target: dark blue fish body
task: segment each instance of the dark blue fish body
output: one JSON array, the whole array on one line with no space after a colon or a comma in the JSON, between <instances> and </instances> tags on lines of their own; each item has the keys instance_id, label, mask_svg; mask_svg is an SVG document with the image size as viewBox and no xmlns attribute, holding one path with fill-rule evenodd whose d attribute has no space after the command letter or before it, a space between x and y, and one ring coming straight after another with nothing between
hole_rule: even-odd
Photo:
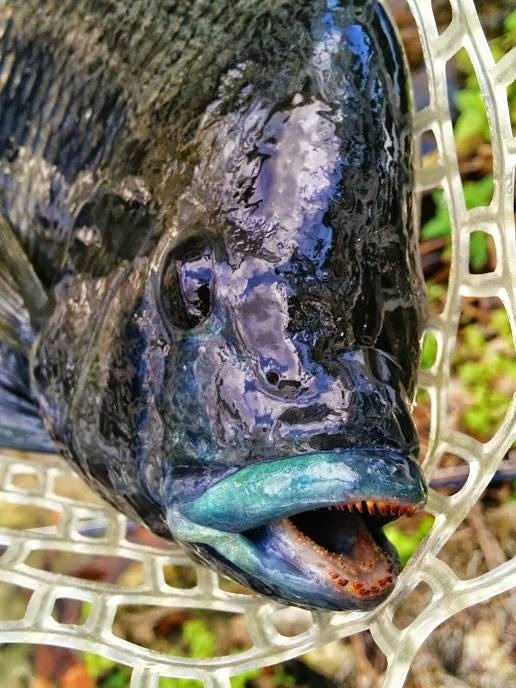
<instances>
[{"instance_id":1,"label":"dark blue fish body","mask_svg":"<svg viewBox=\"0 0 516 688\"><path fill-rule=\"evenodd\" d=\"M391 592L397 572L397 558L380 531L384 523L423 504L425 484L416 461L418 444L408 408L414 391L423 316L423 293L411 220L410 120L403 57L388 18L378 2L321 0L256 3L197 0L193 2L94 0L11 0L1 9L0 148L0 238L5 251L0 260L0 440L12 446L48 448L38 416L63 454L109 502L165 537L173 538L208 563L257 590L291 604L332 609L368 609Z\"/></svg>"}]
</instances>

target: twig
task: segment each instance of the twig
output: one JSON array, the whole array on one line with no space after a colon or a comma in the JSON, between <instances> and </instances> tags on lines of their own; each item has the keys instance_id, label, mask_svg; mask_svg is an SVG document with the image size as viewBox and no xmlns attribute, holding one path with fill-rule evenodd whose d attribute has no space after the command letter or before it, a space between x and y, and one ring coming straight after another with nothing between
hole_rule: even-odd
<instances>
[{"instance_id":1,"label":"twig","mask_svg":"<svg viewBox=\"0 0 516 688\"><path fill-rule=\"evenodd\" d=\"M440 468L436 470L430 483L431 487L436 490L457 487L462 487L466 482L469 472L469 466L464 465L450 467ZM516 479L516 459L509 459L502 462L499 468L494 474L489 484L494 484L510 480Z\"/></svg>"}]
</instances>

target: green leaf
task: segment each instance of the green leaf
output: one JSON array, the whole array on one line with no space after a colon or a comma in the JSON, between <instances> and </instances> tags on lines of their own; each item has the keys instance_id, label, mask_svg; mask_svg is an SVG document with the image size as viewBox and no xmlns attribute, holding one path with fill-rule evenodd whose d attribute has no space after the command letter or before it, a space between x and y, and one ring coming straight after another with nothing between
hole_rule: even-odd
<instances>
[{"instance_id":1,"label":"green leaf","mask_svg":"<svg viewBox=\"0 0 516 688\"><path fill-rule=\"evenodd\" d=\"M473 67L467 51L463 47L456 55L457 66L459 70L466 74L470 74L474 72Z\"/></svg>"},{"instance_id":2,"label":"green leaf","mask_svg":"<svg viewBox=\"0 0 516 688\"><path fill-rule=\"evenodd\" d=\"M84 653L83 658L88 674L95 679L117 666L115 662L105 657L90 653Z\"/></svg>"},{"instance_id":3,"label":"green leaf","mask_svg":"<svg viewBox=\"0 0 516 688\"><path fill-rule=\"evenodd\" d=\"M187 655L194 658L205 658L214 656L216 645L216 640L215 635L211 632L203 621L199 619L192 619L184 622L182 630L183 641L189 645L190 652Z\"/></svg>"},{"instance_id":4,"label":"green leaf","mask_svg":"<svg viewBox=\"0 0 516 688\"><path fill-rule=\"evenodd\" d=\"M466 182L463 187L464 191L464 198L467 209L471 209L476 207L489 205L492 198L494 188L494 184L492 175L487 175L486 177L474 182Z\"/></svg>"},{"instance_id":5,"label":"green leaf","mask_svg":"<svg viewBox=\"0 0 516 688\"><path fill-rule=\"evenodd\" d=\"M449 236L451 232L451 225L448 217L435 216L424 225L421 231L421 238L426 241L445 236Z\"/></svg>"},{"instance_id":6,"label":"green leaf","mask_svg":"<svg viewBox=\"0 0 516 688\"><path fill-rule=\"evenodd\" d=\"M159 688L201 688L202 684L198 681L194 679L187 679L171 678L167 677L165 678L161 678L159 684Z\"/></svg>"},{"instance_id":7,"label":"green leaf","mask_svg":"<svg viewBox=\"0 0 516 688\"><path fill-rule=\"evenodd\" d=\"M447 205L445 199L443 189L436 189L432 194L432 198L436 207L436 211L434 217L429 220L422 228L421 233L421 238L426 241L436 238L450 235L451 231L451 224Z\"/></svg>"},{"instance_id":8,"label":"green leaf","mask_svg":"<svg viewBox=\"0 0 516 688\"><path fill-rule=\"evenodd\" d=\"M128 688L130 679L129 678L128 672L125 668L121 668L111 673L104 679L100 685L100 688Z\"/></svg>"},{"instance_id":9,"label":"green leaf","mask_svg":"<svg viewBox=\"0 0 516 688\"><path fill-rule=\"evenodd\" d=\"M485 112L473 109L462 112L458 117L454 129L455 140L458 142L477 136L482 138L486 142L490 142L490 134L488 122Z\"/></svg>"},{"instance_id":10,"label":"green leaf","mask_svg":"<svg viewBox=\"0 0 516 688\"><path fill-rule=\"evenodd\" d=\"M488 235L484 232L472 232L470 238L470 260L469 258L470 265L473 270L481 270L487 265L489 256L488 245Z\"/></svg>"},{"instance_id":11,"label":"green leaf","mask_svg":"<svg viewBox=\"0 0 516 688\"><path fill-rule=\"evenodd\" d=\"M511 328L509 318L505 309L506 308L498 308L493 314L491 320L491 325L495 332L501 336L510 347L513 343Z\"/></svg>"},{"instance_id":12,"label":"green leaf","mask_svg":"<svg viewBox=\"0 0 516 688\"><path fill-rule=\"evenodd\" d=\"M483 408L474 407L466 410L463 416L464 424L469 431L474 432L480 436L487 437L491 434L491 425L490 420L486 415Z\"/></svg>"},{"instance_id":13,"label":"green leaf","mask_svg":"<svg viewBox=\"0 0 516 688\"><path fill-rule=\"evenodd\" d=\"M473 110L473 111L482 113L484 111L484 107L481 94L478 90L462 89L455 92L455 101L458 109L462 112L467 112Z\"/></svg>"},{"instance_id":14,"label":"green leaf","mask_svg":"<svg viewBox=\"0 0 516 688\"><path fill-rule=\"evenodd\" d=\"M431 530L434 520L432 516L425 516L420 522L416 531L412 533L408 533L403 531L393 524L386 525L383 529L386 536L395 547L397 549L402 565L404 565L412 555L420 543Z\"/></svg>"},{"instance_id":15,"label":"green leaf","mask_svg":"<svg viewBox=\"0 0 516 688\"><path fill-rule=\"evenodd\" d=\"M446 299L446 287L444 284L434 283L431 280L426 283L427 296L430 305L438 307L442 307Z\"/></svg>"},{"instance_id":16,"label":"green leaf","mask_svg":"<svg viewBox=\"0 0 516 688\"><path fill-rule=\"evenodd\" d=\"M259 676L260 672L257 668L253 670L250 670L244 673L230 678L231 688L245 688L248 682Z\"/></svg>"},{"instance_id":17,"label":"green leaf","mask_svg":"<svg viewBox=\"0 0 516 688\"><path fill-rule=\"evenodd\" d=\"M509 34L515 34L514 39L516 42L516 9L507 16L504 23L505 31Z\"/></svg>"},{"instance_id":18,"label":"green leaf","mask_svg":"<svg viewBox=\"0 0 516 688\"><path fill-rule=\"evenodd\" d=\"M421 355L421 368L425 370L431 368L435 361L437 353L437 342L436 338L434 334L429 331L424 337Z\"/></svg>"}]
</instances>

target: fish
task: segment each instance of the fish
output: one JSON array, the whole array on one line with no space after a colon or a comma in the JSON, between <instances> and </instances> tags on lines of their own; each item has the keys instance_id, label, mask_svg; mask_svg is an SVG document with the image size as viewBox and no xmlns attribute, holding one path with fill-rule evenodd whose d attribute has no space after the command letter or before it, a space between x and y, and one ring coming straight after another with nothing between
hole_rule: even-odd
<instances>
[{"instance_id":1,"label":"fish","mask_svg":"<svg viewBox=\"0 0 516 688\"><path fill-rule=\"evenodd\" d=\"M369 610L381 603L393 591L400 568L396 552L382 532L384 524L422 508L428 491L418 460L418 440L411 414L426 307L412 209L411 106L404 55L390 17L377 0L230 0L3 0L0 13L0 445L35 451L58 451L98 494L120 511L162 537L178 543L195 558L249 588L282 603L323 610Z\"/></svg>"}]
</instances>

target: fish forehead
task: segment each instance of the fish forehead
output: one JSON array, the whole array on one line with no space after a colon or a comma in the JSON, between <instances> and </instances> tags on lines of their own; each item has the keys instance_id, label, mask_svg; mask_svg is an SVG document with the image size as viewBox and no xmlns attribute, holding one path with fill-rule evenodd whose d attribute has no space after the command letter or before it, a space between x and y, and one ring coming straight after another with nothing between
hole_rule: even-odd
<instances>
[{"instance_id":1,"label":"fish forehead","mask_svg":"<svg viewBox=\"0 0 516 688\"><path fill-rule=\"evenodd\" d=\"M388 74L389 64L382 52L385 46L373 45L374 30L359 21L351 11L346 14L328 12L313 22L314 39L298 76L297 88L279 95L272 86L269 93L256 93L250 89L247 74L253 67L243 63L226 75L219 97L205 113L194 142L198 159L191 183L180 199L177 226L179 234L193 225L211 225L222 235L233 264L250 253L276 264L287 261L296 251L319 265L323 264L336 225L348 224L344 231L365 231L363 238L379 243L373 232L379 229L385 234L380 241L389 241L404 228L392 227L391 205L406 208L410 174L408 169L409 117L401 102L406 97L400 74ZM228 111L227 91L232 92L231 107ZM228 84L237 83L238 98ZM332 221L331 210L338 221Z\"/></svg>"},{"instance_id":2,"label":"fish forehead","mask_svg":"<svg viewBox=\"0 0 516 688\"><path fill-rule=\"evenodd\" d=\"M252 254L274 263L280 263L289 259L293 252L303 241L314 242L320 233L327 234L329 229L322 228L323 217L333 196L340 173L339 155L341 140L333 122L323 114L330 109L318 100L271 113L272 108L255 106L243 115L239 113L220 118L209 132L209 139L203 143L212 150L196 169L194 183L188 193L202 199L207 207L213 207L213 215L221 225L229 255L245 252L246 244ZM256 112L259 108L261 121L257 122Z\"/></svg>"}]
</instances>

